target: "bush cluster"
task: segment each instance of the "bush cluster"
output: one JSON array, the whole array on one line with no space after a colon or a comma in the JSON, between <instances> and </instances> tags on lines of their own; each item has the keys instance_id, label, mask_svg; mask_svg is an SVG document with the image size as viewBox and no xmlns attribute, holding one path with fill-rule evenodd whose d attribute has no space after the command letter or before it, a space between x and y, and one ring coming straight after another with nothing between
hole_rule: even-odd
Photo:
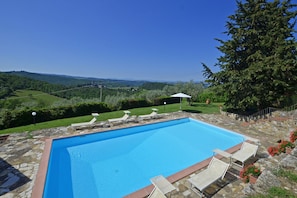
<instances>
[{"instance_id":1,"label":"bush cluster","mask_svg":"<svg viewBox=\"0 0 297 198\"><path fill-rule=\"evenodd\" d=\"M205 100L210 100L212 102L225 102L226 100L226 96L220 96L218 95L214 92L209 91L206 91L202 92L202 93L198 95L197 100L197 101L203 103L207 101Z\"/></svg>"},{"instance_id":2,"label":"bush cluster","mask_svg":"<svg viewBox=\"0 0 297 198\"><path fill-rule=\"evenodd\" d=\"M281 153L286 153L286 149L289 148L291 149L295 147L295 146L292 142L284 140L280 140L278 146L272 146L268 147L268 149L267 150L270 155L273 156L277 155Z\"/></svg>"},{"instance_id":3,"label":"bush cluster","mask_svg":"<svg viewBox=\"0 0 297 198\"><path fill-rule=\"evenodd\" d=\"M293 144L297 139L297 129L293 131L290 133L290 140Z\"/></svg>"},{"instance_id":4,"label":"bush cluster","mask_svg":"<svg viewBox=\"0 0 297 198\"><path fill-rule=\"evenodd\" d=\"M86 115L90 114L94 112L102 113L103 112L108 112L112 110L104 103L84 103L82 104L78 104L70 106L65 106L52 108L48 108L32 109L28 108L20 110L8 111L4 111L1 116L2 123L0 123L0 129L4 129L9 128L32 124L33 120L32 119L32 112L37 112L36 121L38 122L42 122L59 119L63 118L67 118L79 116Z\"/></svg>"},{"instance_id":5,"label":"bush cluster","mask_svg":"<svg viewBox=\"0 0 297 198\"><path fill-rule=\"evenodd\" d=\"M252 165L249 165L245 167L241 170L239 176L240 174L240 177L245 183L249 182L250 178L250 176L258 177L261 173L261 172L260 168L254 165L255 164L250 164Z\"/></svg>"}]
</instances>

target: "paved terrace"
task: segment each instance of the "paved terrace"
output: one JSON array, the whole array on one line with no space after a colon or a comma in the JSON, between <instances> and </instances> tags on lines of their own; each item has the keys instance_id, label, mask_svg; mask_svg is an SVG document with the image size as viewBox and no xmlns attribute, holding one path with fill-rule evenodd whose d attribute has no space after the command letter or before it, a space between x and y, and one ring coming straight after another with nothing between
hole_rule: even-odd
<instances>
[{"instance_id":1,"label":"paved terrace","mask_svg":"<svg viewBox=\"0 0 297 198\"><path fill-rule=\"evenodd\" d=\"M11 134L6 141L0 143L0 197L6 198L10 197L21 198L27 198L31 197L32 190L35 180L45 143L45 139L50 138L62 137L109 130L148 123L156 122L185 117L190 117L255 138L261 140L261 145L258 152L259 156L269 159L266 150L267 146L275 145L277 140L284 138L288 139L289 132L295 128L296 126L292 119L273 120L269 120L253 123L247 123L235 120L224 115L216 114L200 114L181 112L169 114L160 119L152 120L146 122L142 121L138 123L131 122L116 126L112 126L107 128L99 127L81 130L71 130L66 127L53 128L37 131ZM214 197L234 197L238 198L246 196L243 191L244 187L247 185L235 177L227 174L225 183L218 188L215 186L210 188L208 193ZM186 180L188 177L173 183L179 190L179 192L172 197L199 197L189 189L189 185Z\"/></svg>"}]
</instances>

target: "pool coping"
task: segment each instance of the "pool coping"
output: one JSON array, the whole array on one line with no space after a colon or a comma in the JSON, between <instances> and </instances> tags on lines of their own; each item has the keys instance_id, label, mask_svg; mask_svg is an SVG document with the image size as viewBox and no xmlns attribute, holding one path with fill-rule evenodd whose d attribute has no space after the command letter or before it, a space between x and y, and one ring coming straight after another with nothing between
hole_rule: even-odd
<instances>
[{"instance_id":1,"label":"pool coping","mask_svg":"<svg viewBox=\"0 0 297 198\"><path fill-rule=\"evenodd\" d=\"M47 172L48 168L48 164L53 140L67 138L72 137L79 136L82 134L77 134L79 135L73 135L62 137L51 138L45 139L45 146L42 155L38 170L32 190L31 198L39 198L43 197L44 190ZM173 183L188 176L201 169L207 166L209 163L212 157L210 157L185 169L182 170L168 177L167 178L169 182ZM149 185L123 197L126 198L142 198L146 197L150 194L154 187L153 185ZM226 152L232 153L240 149L242 143L239 144L234 146L226 150ZM224 157L218 154L215 156L220 159ZM104 132L108 132L108 129L107 131L102 131L98 133ZM177 119L171 119L174 120L179 120ZM235 132L236 133L240 134L241 133ZM184 118L180 118L178 119L182 119Z\"/></svg>"},{"instance_id":2,"label":"pool coping","mask_svg":"<svg viewBox=\"0 0 297 198\"><path fill-rule=\"evenodd\" d=\"M45 139L45 145L44 150L42 154L41 160L39 164L39 167L35 180L32 190L31 198L39 198L43 197L44 187L47 173L48 167L49 157L50 159L50 153L52 145L53 138L48 138L50 139Z\"/></svg>"}]
</instances>

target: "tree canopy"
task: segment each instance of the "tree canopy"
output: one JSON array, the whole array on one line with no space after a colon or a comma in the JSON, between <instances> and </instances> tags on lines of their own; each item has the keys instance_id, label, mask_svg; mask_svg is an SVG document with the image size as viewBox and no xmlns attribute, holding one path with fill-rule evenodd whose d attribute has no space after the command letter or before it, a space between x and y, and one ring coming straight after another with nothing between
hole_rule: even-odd
<instances>
[{"instance_id":1,"label":"tree canopy","mask_svg":"<svg viewBox=\"0 0 297 198\"><path fill-rule=\"evenodd\" d=\"M237 9L233 15L229 16L226 25L226 32L224 32L229 38L225 41L217 39L221 45L217 48L224 54L218 58L215 66L220 68L219 72L214 73L207 65L203 64L205 80L221 94L225 94L227 100L225 104L227 108L243 112L247 112L259 110L271 106L281 107L292 95L296 94L297 70L297 62L296 41L294 36L297 11L296 10L296 5L292 4L290 0L276 0L272 1L262 0L248 0L244 1L237 1Z\"/></svg>"}]
</instances>

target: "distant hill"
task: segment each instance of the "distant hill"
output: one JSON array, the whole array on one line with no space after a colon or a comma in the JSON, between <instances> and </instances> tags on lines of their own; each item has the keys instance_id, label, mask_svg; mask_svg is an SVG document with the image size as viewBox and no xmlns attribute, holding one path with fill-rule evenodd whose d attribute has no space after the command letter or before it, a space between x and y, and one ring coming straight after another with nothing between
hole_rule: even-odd
<instances>
[{"instance_id":1,"label":"distant hill","mask_svg":"<svg viewBox=\"0 0 297 198\"><path fill-rule=\"evenodd\" d=\"M130 91L133 91L133 93L143 90L162 90L165 86L170 84L165 83L161 83L142 81L114 80L107 79L87 78L75 77L58 75L42 74L32 73L23 71L17 72L0 72L0 99L6 99L13 96L21 97L15 91L22 90L27 90L38 91L46 93L61 98L70 99L76 97L85 99L100 98L104 99L108 95L114 96L120 93L123 95L131 95ZM97 85L103 85L100 93ZM101 95L101 91L103 94Z\"/></svg>"},{"instance_id":2,"label":"distant hill","mask_svg":"<svg viewBox=\"0 0 297 198\"><path fill-rule=\"evenodd\" d=\"M61 85L56 85L48 83L44 81L37 80L29 78L16 75L12 75L7 73L0 72L0 99L2 99L9 96L12 96L16 90L23 90L21 89L32 90L41 91L47 93L49 93L65 89L65 86Z\"/></svg>"},{"instance_id":3,"label":"distant hill","mask_svg":"<svg viewBox=\"0 0 297 198\"><path fill-rule=\"evenodd\" d=\"M111 87L138 87L142 85L148 81L140 81L120 80L109 79L95 78L79 77L63 75L50 74L46 74L34 73L23 71L10 71L8 72L3 72L5 73L18 76L25 77L46 82L53 84L69 86L88 85L93 84L97 85L101 85Z\"/></svg>"}]
</instances>

